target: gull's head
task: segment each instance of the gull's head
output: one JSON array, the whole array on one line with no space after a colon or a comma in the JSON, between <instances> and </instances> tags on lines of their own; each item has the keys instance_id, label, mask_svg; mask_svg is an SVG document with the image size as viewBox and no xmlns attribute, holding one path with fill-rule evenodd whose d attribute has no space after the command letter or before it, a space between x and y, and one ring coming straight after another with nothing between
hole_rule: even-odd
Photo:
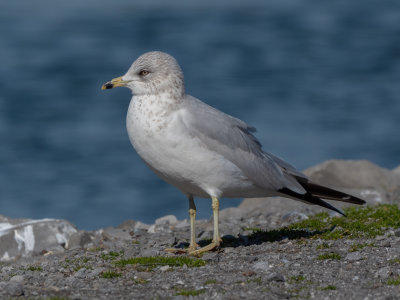
<instances>
[{"instance_id":1,"label":"gull's head","mask_svg":"<svg viewBox=\"0 0 400 300\"><path fill-rule=\"evenodd\" d=\"M170 55L166 53L157 51L142 54L131 66L125 75L111 80L103 85L101 89L110 89L117 87L124 86L130 88L134 95L148 95L164 93L169 93L174 97L181 97L185 94L184 87L183 72L175 59Z\"/></svg>"}]
</instances>

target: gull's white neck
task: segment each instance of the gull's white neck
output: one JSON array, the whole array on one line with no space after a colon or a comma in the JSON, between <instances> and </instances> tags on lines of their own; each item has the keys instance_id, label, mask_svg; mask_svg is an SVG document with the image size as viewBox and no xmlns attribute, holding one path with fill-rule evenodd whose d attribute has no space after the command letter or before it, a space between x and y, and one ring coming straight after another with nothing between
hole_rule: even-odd
<instances>
[{"instance_id":1,"label":"gull's white neck","mask_svg":"<svg viewBox=\"0 0 400 300\"><path fill-rule=\"evenodd\" d=\"M168 92L155 95L141 95L133 96L130 103L127 115L127 129L131 142L135 145L137 139L141 139L141 136L153 136L154 134L158 134L166 128L172 117L173 113L179 109L179 107L183 100L182 98L176 98Z\"/></svg>"}]
</instances>

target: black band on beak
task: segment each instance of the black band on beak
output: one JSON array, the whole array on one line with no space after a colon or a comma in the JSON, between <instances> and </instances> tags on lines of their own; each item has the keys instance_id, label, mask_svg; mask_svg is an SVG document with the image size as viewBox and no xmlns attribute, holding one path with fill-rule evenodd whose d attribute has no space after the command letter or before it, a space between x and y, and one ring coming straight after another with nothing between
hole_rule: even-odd
<instances>
[{"instance_id":1,"label":"black band on beak","mask_svg":"<svg viewBox=\"0 0 400 300\"><path fill-rule=\"evenodd\" d=\"M103 86L104 89L112 89L114 87L113 83L110 82L112 81L105 83Z\"/></svg>"}]
</instances>

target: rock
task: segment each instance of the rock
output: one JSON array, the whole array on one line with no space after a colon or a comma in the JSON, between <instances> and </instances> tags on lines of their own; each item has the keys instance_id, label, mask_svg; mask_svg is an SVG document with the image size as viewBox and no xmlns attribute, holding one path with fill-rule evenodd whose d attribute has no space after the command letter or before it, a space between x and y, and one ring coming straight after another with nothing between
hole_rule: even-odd
<instances>
[{"instance_id":1,"label":"rock","mask_svg":"<svg viewBox=\"0 0 400 300\"><path fill-rule=\"evenodd\" d=\"M19 257L28 257L34 254L38 254L51 248L56 248L60 246L64 247L66 246L71 235L77 232L77 229L69 222L64 220L48 219L33 220L29 219L11 219L1 216L0 217L0 261L6 261L15 259Z\"/></svg>"},{"instance_id":2,"label":"rock","mask_svg":"<svg viewBox=\"0 0 400 300\"><path fill-rule=\"evenodd\" d=\"M282 221L288 223L293 223L308 219L308 216L302 213L297 212L295 211L296 212L291 212L286 214L282 216Z\"/></svg>"},{"instance_id":3,"label":"rock","mask_svg":"<svg viewBox=\"0 0 400 300\"><path fill-rule=\"evenodd\" d=\"M13 276L10 280L10 281L15 282L20 282L20 283L24 281L25 279L23 275L17 275Z\"/></svg>"},{"instance_id":4,"label":"rock","mask_svg":"<svg viewBox=\"0 0 400 300\"><path fill-rule=\"evenodd\" d=\"M147 257L151 257L159 255L160 251L159 251L156 249L146 249L142 251L141 256Z\"/></svg>"},{"instance_id":5,"label":"rock","mask_svg":"<svg viewBox=\"0 0 400 300\"><path fill-rule=\"evenodd\" d=\"M152 273L150 272L137 272L134 277L137 279L138 278L145 280L147 280L151 278L152 277Z\"/></svg>"},{"instance_id":6,"label":"rock","mask_svg":"<svg viewBox=\"0 0 400 300\"><path fill-rule=\"evenodd\" d=\"M392 170L395 174L396 173L400 174L400 165L398 166Z\"/></svg>"},{"instance_id":7,"label":"rock","mask_svg":"<svg viewBox=\"0 0 400 300\"><path fill-rule=\"evenodd\" d=\"M380 241L386 239L386 236L384 235L379 235L375 237L375 240Z\"/></svg>"},{"instance_id":8,"label":"rock","mask_svg":"<svg viewBox=\"0 0 400 300\"><path fill-rule=\"evenodd\" d=\"M269 264L267 261L259 261L254 264L253 265L253 269L257 270L268 271L270 269Z\"/></svg>"},{"instance_id":9,"label":"rock","mask_svg":"<svg viewBox=\"0 0 400 300\"><path fill-rule=\"evenodd\" d=\"M170 224L172 225L177 223L178 222L177 218L173 215L169 215L162 217L155 220L155 224L158 225L166 225Z\"/></svg>"},{"instance_id":10,"label":"rock","mask_svg":"<svg viewBox=\"0 0 400 300\"><path fill-rule=\"evenodd\" d=\"M164 272L168 270L169 268L170 270L170 266L166 265L167 266L163 266L159 268L160 270L160 271Z\"/></svg>"},{"instance_id":11,"label":"rock","mask_svg":"<svg viewBox=\"0 0 400 300\"><path fill-rule=\"evenodd\" d=\"M23 295L24 293L23 287L21 283L17 282L0 282L0 291L10 296L13 296L17 297Z\"/></svg>"},{"instance_id":12,"label":"rock","mask_svg":"<svg viewBox=\"0 0 400 300\"><path fill-rule=\"evenodd\" d=\"M149 227L147 230L148 233L155 233L156 231L156 225L154 224L150 226Z\"/></svg>"},{"instance_id":13,"label":"rock","mask_svg":"<svg viewBox=\"0 0 400 300\"><path fill-rule=\"evenodd\" d=\"M385 266L387 267L384 267L380 269L375 273L375 277L378 277L384 279L390 278L389 277L392 273L392 271L391 271L389 266Z\"/></svg>"},{"instance_id":14,"label":"rock","mask_svg":"<svg viewBox=\"0 0 400 300\"><path fill-rule=\"evenodd\" d=\"M120 229L133 230L135 229L135 224L136 226L137 222L133 220L127 220L125 221L116 227Z\"/></svg>"},{"instance_id":15,"label":"rock","mask_svg":"<svg viewBox=\"0 0 400 300\"><path fill-rule=\"evenodd\" d=\"M82 279L86 277L87 270L86 268L82 268L78 270L74 275L76 278L80 278Z\"/></svg>"},{"instance_id":16,"label":"rock","mask_svg":"<svg viewBox=\"0 0 400 300\"><path fill-rule=\"evenodd\" d=\"M284 282L285 280L285 279L284 275L283 275L279 273L272 273L267 276L267 280L272 281L280 282Z\"/></svg>"},{"instance_id":17,"label":"rock","mask_svg":"<svg viewBox=\"0 0 400 300\"><path fill-rule=\"evenodd\" d=\"M96 268L90 272L89 277L98 277L105 269L101 267L97 267L99 268Z\"/></svg>"},{"instance_id":18,"label":"rock","mask_svg":"<svg viewBox=\"0 0 400 300\"><path fill-rule=\"evenodd\" d=\"M212 252L206 252L202 257L203 260L208 261L212 261L217 259L218 255L218 253Z\"/></svg>"},{"instance_id":19,"label":"rock","mask_svg":"<svg viewBox=\"0 0 400 300\"><path fill-rule=\"evenodd\" d=\"M80 248L85 248L92 242L94 238L94 234L89 232L83 231L78 231L80 232L76 232L71 235L66 246L66 248L70 250Z\"/></svg>"},{"instance_id":20,"label":"rock","mask_svg":"<svg viewBox=\"0 0 400 300\"><path fill-rule=\"evenodd\" d=\"M314 181L320 184L332 187L341 188L363 189L368 188L380 188L390 192L394 191L400 184L400 174L391 171L380 167L368 161L360 160L329 160L323 163L305 170L304 173Z\"/></svg>"},{"instance_id":21,"label":"rock","mask_svg":"<svg viewBox=\"0 0 400 300\"><path fill-rule=\"evenodd\" d=\"M362 259L363 258L362 254L358 251L354 252L351 252L346 255L345 260L352 261L357 261Z\"/></svg>"},{"instance_id":22,"label":"rock","mask_svg":"<svg viewBox=\"0 0 400 300\"><path fill-rule=\"evenodd\" d=\"M143 222L138 221L134 226L134 232L136 232L142 230L148 230L150 226L150 225L142 223Z\"/></svg>"},{"instance_id":23,"label":"rock","mask_svg":"<svg viewBox=\"0 0 400 300\"><path fill-rule=\"evenodd\" d=\"M228 207L230 208L226 208L220 211L219 216L221 222L228 222L232 219L236 220L240 220L243 216L243 210L239 209L241 208L233 207Z\"/></svg>"},{"instance_id":24,"label":"rock","mask_svg":"<svg viewBox=\"0 0 400 300\"><path fill-rule=\"evenodd\" d=\"M374 189L365 189L357 191L352 192L352 190L346 192L348 192L356 196L358 196L363 199L369 204L373 204L388 203L390 200L390 195L385 191L381 188L377 187Z\"/></svg>"},{"instance_id":25,"label":"rock","mask_svg":"<svg viewBox=\"0 0 400 300\"><path fill-rule=\"evenodd\" d=\"M244 219L249 219L249 216L258 216L258 220L261 222L264 222L269 225L280 225L282 220L279 214L285 214L291 211L295 211L299 213L307 215L327 210L323 209L315 205L305 205L304 203L287 198L281 197L269 197L267 198L250 198L244 199L238 208L243 210Z\"/></svg>"},{"instance_id":26,"label":"rock","mask_svg":"<svg viewBox=\"0 0 400 300\"><path fill-rule=\"evenodd\" d=\"M132 240L132 237L128 230L119 228L108 227L103 230L103 235L110 239L121 240Z\"/></svg>"},{"instance_id":27,"label":"rock","mask_svg":"<svg viewBox=\"0 0 400 300\"><path fill-rule=\"evenodd\" d=\"M181 221L179 221L176 225L175 223L175 228L179 228L178 229L190 226L190 224L188 220L189 219L185 219Z\"/></svg>"}]
</instances>

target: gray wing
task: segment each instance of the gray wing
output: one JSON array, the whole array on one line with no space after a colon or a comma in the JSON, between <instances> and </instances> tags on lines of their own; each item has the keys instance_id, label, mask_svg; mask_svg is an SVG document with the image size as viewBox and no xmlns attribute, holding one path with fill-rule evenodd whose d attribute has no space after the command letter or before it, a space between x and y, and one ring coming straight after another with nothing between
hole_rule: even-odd
<instances>
[{"instance_id":1,"label":"gray wing","mask_svg":"<svg viewBox=\"0 0 400 300\"><path fill-rule=\"evenodd\" d=\"M289 189L299 194L307 193L295 177L307 178L306 176L287 163L277 157L263 151L260 143L252 133L255 132L255 128L238 119L228 115L214 108L191 96L187 95L184 102L185 113L182 120L190 134L201 140L205 147L222 155L241 169L248 178L258 186L265 189L275 191L285 188Z\"/></svg>"}]
</instances>

